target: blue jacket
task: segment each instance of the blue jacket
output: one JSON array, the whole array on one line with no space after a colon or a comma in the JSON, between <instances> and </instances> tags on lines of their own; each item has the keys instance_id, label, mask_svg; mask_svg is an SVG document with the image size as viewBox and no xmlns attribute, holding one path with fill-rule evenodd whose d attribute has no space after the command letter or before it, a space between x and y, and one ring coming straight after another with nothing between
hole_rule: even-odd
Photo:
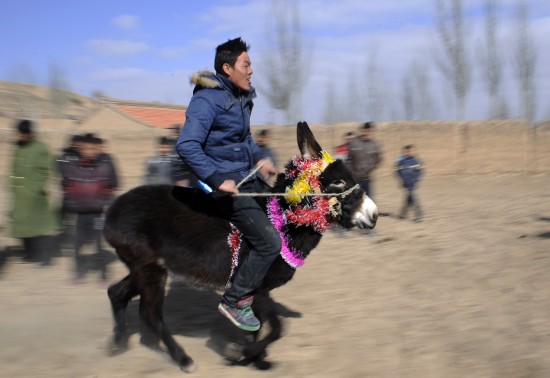
<instances>
[{"instance_id":1,"label":"blue jacket","mask_svg":"<svg viewBox=\"0 0 550 378\"><path fill-rule=\"evenodd\" d=\"M218 188L225 180L230 179L238 183L249 174L256 164L264 155L258 145L253 141L250 131L250 117L253 106L253 99L256 95L254 88L247 92L243 92L224 76L207 72L200 72L193 75L192 81L196 84L192 98L186 112L186 120L176 146L176 150L180 156L200 179L214 189Z\"/></svg>"},{"instance_id":2,"label":"blue jacket","mask_svg":"<svg viewBox=\"0 0 550 378\"><path fill-rule=\"evenodd\" d=\"M402 180L404 187L409 190L413 190L415 186L417 181L419 181L422 175L422 169L421 162L416 158L411 156L411 157L402 156L397 159L396 164L396 170L398 175Z\"/></svg>"}]
</instances>

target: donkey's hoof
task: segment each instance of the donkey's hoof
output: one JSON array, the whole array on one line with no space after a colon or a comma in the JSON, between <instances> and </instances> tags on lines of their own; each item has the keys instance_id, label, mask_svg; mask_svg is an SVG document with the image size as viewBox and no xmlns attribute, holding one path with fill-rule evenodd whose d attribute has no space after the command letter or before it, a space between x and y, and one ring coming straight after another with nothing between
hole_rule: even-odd
<instances>
[{"instance_id":1,"label":"donkey's hoof","mask_svg":"<svg viewBox=\"0 0 550 378\"><path fill-rule=\"evenodd\" d=\"M253 361L254 366L259 370L268 370L272 369L275 365L274 363L267 361L263 359L258 359Z\"/></svg>"},{"instance_id":2,"label":"donkey's hoof","mask_svg":"<svg viewBox=\"0 0 550 378\"><path fill-rule=\"evenodd\" d=\"M108 343L106 350L107 356L113 357L121 354L127 351L128 349L128 343L127 341L117 342L114 340L110 340Z\"/></svg>"},{"instance_id":3,"label":"donkey's hoof","mask_svg":"<svg viewBox=\"0 0 550 378\"><path fill-rule=\"evenodd\" d=\"M183 363L180 364L180 369L186 373L193 373L197 371L197 366L192 359L188 358L187 362Z\"/></svg>"},{"instance_id":4,"label":"donkey's hoof","mask_svg":"<svg viewBox=\"0 0 550 378\"><path fill-rule=\"evenodd\" d=\"M230 361L236 361L240 360L243 356L244 350L244 346L240 345L236 343L230 343L226 346L225 351L225 357Z\"/></svg>"}]
</instances>

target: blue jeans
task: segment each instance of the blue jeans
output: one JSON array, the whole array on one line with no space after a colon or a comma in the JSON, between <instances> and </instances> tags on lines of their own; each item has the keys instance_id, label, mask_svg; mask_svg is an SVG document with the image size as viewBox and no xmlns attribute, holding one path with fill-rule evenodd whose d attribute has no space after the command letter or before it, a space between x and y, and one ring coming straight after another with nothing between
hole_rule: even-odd
<instances>
[{"instance_id":1,"label":"blue jeans","mask_svg":"<svg viewBox=\"0 0 550 378\"><path fill-rule=\"evenodd\" d=\"M265 211L261 208L253 197L232 197L226 196L219 200L228 211L230 209L229 218L233 225L241 232L243 241L249 244L251 248L248 254L240 263L230 288L227 289L223 296L223 300L230 305L235 306L238 301L252 295L261 284L270 266L280 253L282 246L280 235L273 226ZM240 192L260 192L265 191L264 184L258 180L243 184L240 188Z\"/></svg>"}]
</instances>

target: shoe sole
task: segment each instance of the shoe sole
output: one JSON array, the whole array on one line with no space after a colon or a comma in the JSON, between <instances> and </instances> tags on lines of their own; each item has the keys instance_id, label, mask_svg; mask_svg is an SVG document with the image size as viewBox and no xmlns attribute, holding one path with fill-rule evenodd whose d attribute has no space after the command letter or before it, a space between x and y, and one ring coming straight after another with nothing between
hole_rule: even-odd
<instances>
[{"instance_id":1,"label":"shoe sole","mask_svg":"<svg viewBox=\"0 0 550 378\"><path fill-rule=\"evenodd\" d=\"M218 309L222 315L226 317L229 320L236 326L241 329L248 331L256 331L260 329L261 325L259 325L256 327L248 326L241 323L237 322L225 308L222 304L218 304Z\"/></svg>"}]
</instances>

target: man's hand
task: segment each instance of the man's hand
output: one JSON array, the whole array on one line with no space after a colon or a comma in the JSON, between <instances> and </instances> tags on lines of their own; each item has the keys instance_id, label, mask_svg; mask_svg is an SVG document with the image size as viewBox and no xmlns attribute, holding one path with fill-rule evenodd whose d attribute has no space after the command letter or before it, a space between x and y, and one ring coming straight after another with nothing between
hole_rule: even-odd
<instances>
[{"instance_id":1,"label":"man's hand","mask_svg":"<svg viewBox=\"0 0 550 378\"><path fill-rule=\"evenodd\" d=\"M263 166L259 170L262 176L266 178L271 177L269 176L278 174L278 170L270 159L263 159L257 162L258 167L259 165L263 164Z\"/></svg>"},{"instance_id":2,"label":"man's hand","mask_svg":"<svg viewBox=\"0 0 550 378\"><path fill-rule=\"evenodd\" d=\"M226 180L219 186L218 190L221 191L234 195L239 194L239 191L234 180Z\"/></svg>"}]
</instances>

